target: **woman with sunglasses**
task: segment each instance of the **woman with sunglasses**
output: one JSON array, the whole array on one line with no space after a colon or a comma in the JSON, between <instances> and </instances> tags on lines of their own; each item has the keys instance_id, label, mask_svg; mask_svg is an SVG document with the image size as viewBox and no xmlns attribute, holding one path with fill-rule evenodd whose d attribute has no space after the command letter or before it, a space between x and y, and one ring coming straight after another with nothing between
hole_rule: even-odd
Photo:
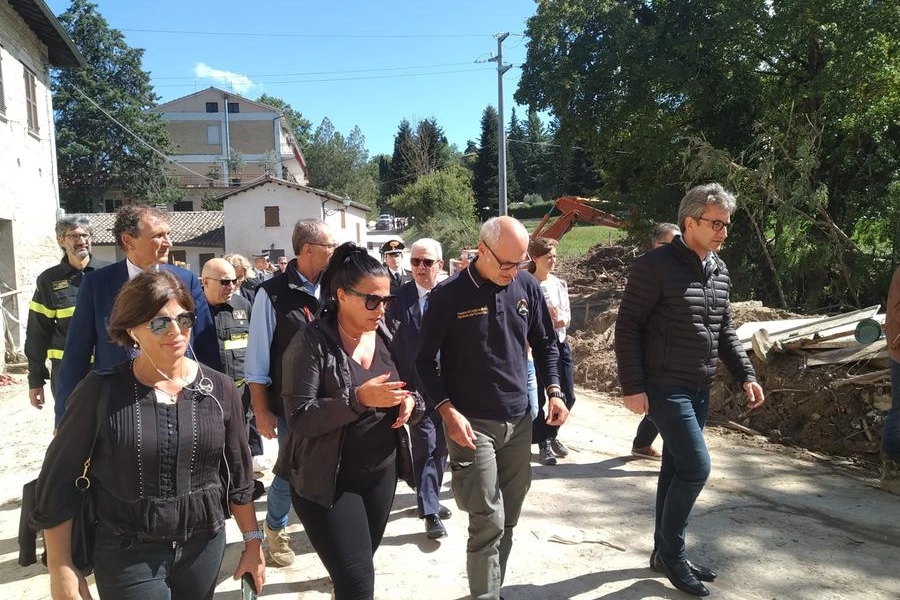
<instances>
[{"instance_id":1,"label":"woman with sunglasses","mask_svg":"<svg viewBox=\"0 0 900 600\"><path fill-rule=\"evenodd\" d=\"M265 564L252 500L253 478L240 398L231 379L187 357L194 317L192 296L179 278L165 270L141 273L121 288L110 314L108 330L112 340L133 350L135 357L108 370L88 374L68 399L65 414L46 455L37 486L37 504L32 518L44 531L53 600L90 598L84 576L73 566L71 552L72 515L79 501L73 483L83 472L85 458L91 457L89 474L99 516L94 553L96 585L102 600L212 599L225 548L225 521L230 511L244 535L244 548L233 577L251 574L259 590L263 585ZM98 417L98 401L107 409ZM98 438L91 452L95 430Z\"/></svg>"},{"instance_id":2,"label":"woman with sunglasses","mask_svg":"<svg viewBox=\"0 0 900 600\"><path fill-rule=\"evenodd\" d=\"M570 411L575 401L574 388L574 370L571 350L566 338L566 331L571 319L570 305L567 284L553 274L557 259L558 240L547 238L537 238L530 242L528 252L533 261L528 269L539 282L551 317L556 335L559 354L559 365L560 383L566 407ZM533 420L533 429L532 442L538 444L541 463L555 466L557 458L565 458L570 451L557 436L560 427L547 425L545 421L544 408L546 400L543 390L545 385L538 375L538 417Z\"/></svg>"},{"instance_id":3,"label":"woman with sunglasses","mask_svg":"<svg viewBox=\"0 0 900 600\"><path fill-rule=\"evenodd\" d=\"M388 269L357 245L349 241L336 249L320 281L324 301L319 318L296 335L283 356L285 377L282 392L290 433L274 472L291 482L292 503L309 539L333 580L336 600L371 599L374 593L374 553L380 544L392 506L398 477L412 483L412 460L406 423L418 420L425 405L418 394L404 389L406 383L399 381L391 346L395 324L385 320L386 310L395 297L391 296Z\"/></svg>"}]
</instances>

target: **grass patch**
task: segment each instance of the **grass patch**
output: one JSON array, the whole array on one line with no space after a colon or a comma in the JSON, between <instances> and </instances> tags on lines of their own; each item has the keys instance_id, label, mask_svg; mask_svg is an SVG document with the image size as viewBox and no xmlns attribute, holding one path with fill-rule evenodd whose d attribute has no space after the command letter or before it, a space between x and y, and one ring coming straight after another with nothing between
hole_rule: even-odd
<instances>
[{"instance_id":1,"label":"grass patch","mask_svg":"<svg viewBox=\"0 0 900 600\"><path fill-rule=\"evenodd\" d=\"M589 249L598 244L605 244L616 243L627 235L624 230L598 225L576 224L574 228L563 236L558 247L558 257L563 258L572 258L586 255ZM539 224L539 220L527 220L522 222L530 232Z\"/></svg>"}]
</instances>

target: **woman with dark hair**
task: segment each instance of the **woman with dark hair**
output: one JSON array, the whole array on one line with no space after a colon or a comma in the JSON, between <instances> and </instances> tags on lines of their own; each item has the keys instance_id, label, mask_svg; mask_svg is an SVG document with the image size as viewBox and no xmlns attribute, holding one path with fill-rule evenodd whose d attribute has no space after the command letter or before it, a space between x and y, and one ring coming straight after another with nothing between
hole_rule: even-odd
<instances>
[{"instance_id":1,"label":"woman with dark hair","mask_svg":"<svg viewBox=\"0 0 900 600\"><path fill-rule=\"evenodd\" d=\"M567 409L571 409L575 401L574 388L574 370L571 350L566 338L566 330L571 320L570 304L566 282L553 275L557 259L558 240L547 238L536 238L530 242L528 252L532 259L529 270L539 282L549 310L557 338L560 382ZM545 385L538 374L538 416L533 421L533 431L532 442L538 444L541 462L550 465L556 464L556 458L565 458L570 451L557 436L560 427L547 425L543 409L546 402L544 391Z\"/></svg>"},{"instance_id":2,"label":"woman with dark hair","mask_svg":"<svg viewBox=\"0 0 900 600\"><path fill-rule=\"evenodd\" d=\"M240 398L231 379L187 357L194 317L192 296L179 278L165 270L144 272L127 283L117 295L107 326L112 341L134 350L136 357L102 372L89 373L69 397L57 434L48 448L37 486L37 500L33 520L44 532L53 600L90 598L84 576L73 566L71 550L72 516L80 499L73 483L83 472L85 459L91 456L89 474L99 516L94 553L96 585L103 600L212 599L225 548L225 521L230 511L244 535L245 546L233 577L251 574L258 589L263 586L265 564L252 500L253 478ZM95 430L98 438L91 452Z\"/></svg>"},{"instance_id":3,"label":"woman with dark hair","mask_svg":"<svg viewBox=\"0 0 900 600\"><path fill-rule=\"evenodd\" d=\"M349 242L337 247L320 281L323 297L319 318L294 337L283 358L285 377L282 392L289 429L288 439L274 472L291 482L292 503L312 544L334 582L336 600L373 599L374 587L374 554L381 541L388 520L398 477L412 483L412 458L405 424L420 419L424 405L419 394L406 391L398 378L391 347L395 324L385 322L386 310L395 297L391 296L389 271L361 247Z\"/></svg>"}]
</instances>

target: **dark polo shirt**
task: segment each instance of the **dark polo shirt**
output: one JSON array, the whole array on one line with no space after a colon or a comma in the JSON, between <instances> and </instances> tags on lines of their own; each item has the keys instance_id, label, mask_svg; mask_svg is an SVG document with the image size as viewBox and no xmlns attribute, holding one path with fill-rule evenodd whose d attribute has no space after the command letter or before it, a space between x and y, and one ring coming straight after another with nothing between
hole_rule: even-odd
<instances>
[{"instance_id":1,"label":"dark polo shirt","mask_svg":"<svg viewBox=\"0 0 900 600\"><path fill-rule=\"evenodd\" d=\"M527 348L532 347L536 367L547 385L558 384L558 351L551 319L537 280L528 272L520 271L514 281L504 288L478 275L474 261L469 267L441 283L430 293L422 327L422 345L416 361L416 368L428 402L436 407L448 400L467 418L513 421L520 419L528 410L527 383Z\"/></svg>"}]
</instances>

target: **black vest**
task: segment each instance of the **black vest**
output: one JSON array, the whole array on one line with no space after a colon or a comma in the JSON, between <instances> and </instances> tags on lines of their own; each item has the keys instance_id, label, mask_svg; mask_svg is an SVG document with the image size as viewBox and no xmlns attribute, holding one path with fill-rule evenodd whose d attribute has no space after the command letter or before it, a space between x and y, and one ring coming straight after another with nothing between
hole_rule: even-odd
<instances>
[{"instance_id":1,"label":"black vest","mask_svg":"<svg viewBox=\"0 0 900 600\"><path fill-rule=\"evenodd\" d=\"M209 306L214 320L218 340L222 370L236 382L243 381L245 374L245 359L248 340L251 305L244 297L235 293L227 304Z\"/></svg>"},{"instance_id":2,"label":"black vest","mask_svg":"<svg viewBox=\"0 0 900 600\"><path fill-rule=\"evenodd\" d=\"M296 258L289 262L286 274L277 275L261 284L259 288L264 289L269 298L275 314L275 327L270 347L270 358L269 375L272 381L268 391L268 401L270 410L277 415L282 415L284 411L281 395L283 372L283 360L284 352L294 336L312 320L319 306L318 300L302 288L302 283L296 271Z\"/></svg>"}]
</instances>

